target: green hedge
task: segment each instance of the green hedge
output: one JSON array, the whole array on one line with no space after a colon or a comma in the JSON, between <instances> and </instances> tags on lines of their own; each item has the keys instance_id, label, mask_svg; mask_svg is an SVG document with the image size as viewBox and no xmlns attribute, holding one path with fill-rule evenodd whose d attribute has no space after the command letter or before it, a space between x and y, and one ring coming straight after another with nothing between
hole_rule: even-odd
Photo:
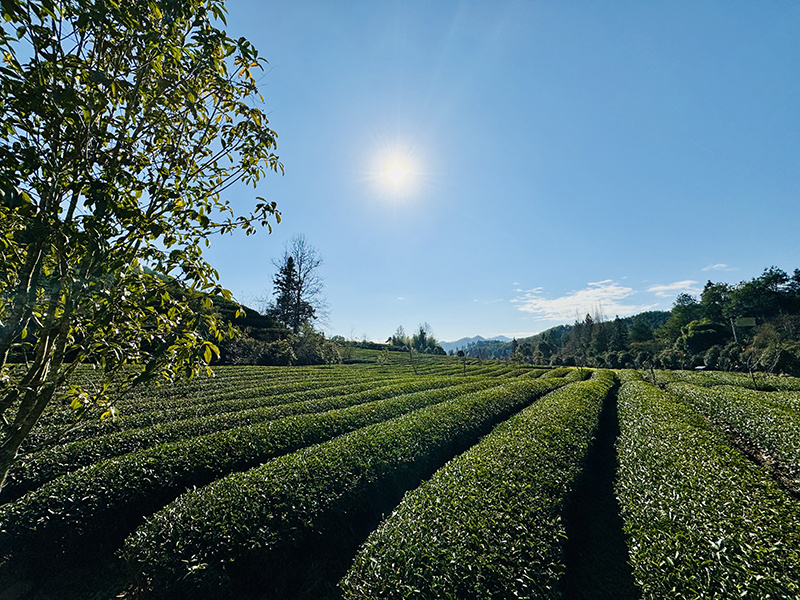
<instances>
[{"instance_id":1,"label":"green hedge","mask_svg":"<svg viewBox=\"0 0 800 600\"><path fill-rule=\"evenodd\" d=\"M193 486L202 486L230 473L252 468L275 456L326 440L354 429L396 417L409 411L461 396L466 393L499 385L496 380L488 380L405 395L319 414L301 415L158 446L104 461L55 479L16 501L0 507L0 552L21 558L39 556L53 563L73 559L70 555L84 547L100 548L112 547L145 518Z\"/></svg>"},{"instance_id":2,"label":"green hedge","mask_svg":"<svg viewBox=\"0 0 800 600\"><path fill-rule=\"evenodd\" d=\"M630 560L637 585L641 586L643 599L671 599L796 598L800 593L800 512L796 501L783 492L771 477L726 443L725 439L701 416L680 400L643 381L628 380L622 384L618 398L620 433L617 444L619 467L616 488L629 541Z\"/></svg>"},{"instance_id":3,"label":"green hedge","mask_svg":"<svg viewBox=\"0 0 800 600\"><path fill-rule=\"evenodd\" d=\"M564 571L564 524L565 502L579 473L596 428L602 404L614 384L613 372L599 372L592 380L570 384L551 393L499 426L476 446L447 464L428 481L406 496L396 511L366 540L342 584L345 599L400 599L413 597L457 600L495 598L560 598L558 582Z\"/></svg>"},{"instance_id":4,"label":"green hedge","mask_svg":"<svg viewBox=\"0 0 800 600\"><path fill-rule=\"evenodd\" d=\"M121 416L113 421L87 421L77 424L72 421L72 413L66 414L62 408L60 418L44 419L38 423L24 443L23 453L31 453L67 443L96 437L128 429L138 428L160 423L241 410L259 405L268 406L304 399L318 398L370 389L385 382L402 381L401 377L364 380L363 375L353 381L342 381L342 378L314 377L305 380L272 382L258 379L257 385L249 385L243 380L237 388L217 390L214 386L215 380L205 380L208 387L204 389L192 388L192 393L185 397L164 397L159 394L141 396L138 400L119 401L116 405ZM185 383L176 388L185 389Z\"/></svg>"},{"instance_id":5,"label":"green hedge","mask_svg":"<svg viewBox=\"0 0 800 600\"><path fill-rule=\"evenodd\" d=\"M414 392L448 387L465 382L463 378L424 377L420 378L406 378L405 382L382 386L380 382L333 388L328 388L272 397L266 399L280 404L165 423L143 428L125 430L50 448L21 459L9 474L0 499L5 502L11 501L57 477L105 459L145 449L157 445L264 422L295 414L322 412ZM242 406L259 403L259 398L241 402Z\"/></svg>"},{"instance_id":6,"label":"green hedge","mask_svg":"<svg viewBox=\"0 0 800 600\"><path fill-rule=\"evenodd\" d=\"M237 474L185 495L152 517L126 541L125 555L131 566L154 591L168 597L231 594L242 578L262 579L263 595L268 597L300 568L290 557L300 560L332 532L342 536L357 526L364 513L389 488L401 493L476 441L493 424L530 403L536 397L563 384L563 380L504 381L500 387L473 393L353 432L322 444L282 456L246 473Z\"/></svg>"},{"instance_id":7,"label":"green hedge","mask_svg":"<svg viewBox=\"0 0 800 600\"><path fill-rule=\"evenodd\" d=\"M718 386L711 388L682 383L675 383L668 386L669 391L691 404L722 428L732 430L747 444L754 444L758 450L765 451L771 460L777 461L782 472L792 479L794 487L800 488L800 411L794 408L797 395L785 392L759 392L731 386Z\"/></svg>"},{"instance_id":8,"label":"green hedge","mask_svg":"<svg viewBox=\"0 0 800 600\"><path fill-rule=\"evenodd\" d=\"M672 382L684 382L704 386L730 385L765 391L800 391L800 378L780 375L774 375L757 372L753 376L748 373L713 371L678 371L656 371L657 381Z\"/></svg>"}]
</instances>

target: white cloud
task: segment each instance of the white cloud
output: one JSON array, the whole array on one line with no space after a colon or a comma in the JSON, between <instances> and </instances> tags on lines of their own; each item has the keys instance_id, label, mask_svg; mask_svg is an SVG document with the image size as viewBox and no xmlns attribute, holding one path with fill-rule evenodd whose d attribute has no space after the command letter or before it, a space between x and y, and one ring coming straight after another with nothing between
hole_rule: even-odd
<instances>
[{"instance_id":1,"label":"white cloud","mask_svg":"<svg viewBox=\"0 0 800 600\"><path fill-rule=\"evenodd\" d=\"M654 308L657 304L642 305L621 302L636 293L632 288L622 286L610 279L596 282L589 282L585 289L578 290L557 298L543 298L541 287L525 291L519 290L523 295L512 300L520 311L532 313L551 320L571 320L582 317L587 313L592 314L598 310L607 316L612 315L626 316Z\"/></svg>"},{"instance_id":2,"label":"white cloud","mask_svg":"<svg viewBox=\"0 0 800 600\"><path fill-rule=\"evenodd\" d=\"M655 285L647 288L647 291L653 293L658 297L665 298L674 297L681 293L687 293L693 295L699 294L702 290L697 287L697 281L691 280L684 280L669 284L661 285Z\"/></svg>"},{"instance_id":3,"label":"white cloud","mask_svg":"<svg viewBox=\"0 0 800 600\"><path fill-rule=\"evenodd\" d=\"M714 270L725 271L734 271L738 269L730 267L726 264L722 263L717 263L719 264L710 265L701 269L704 271Z\"/></svg>"},{"instance_id":4,"label":"white cloud","mask_svg":"<svg viewBox=\"0 0 800 600\"><path fill-rule=\"evenodd\" d=\"M403 297L398 297L397 299L398 301L402 301L406 299Z\"/></svg>"}]
</instances>

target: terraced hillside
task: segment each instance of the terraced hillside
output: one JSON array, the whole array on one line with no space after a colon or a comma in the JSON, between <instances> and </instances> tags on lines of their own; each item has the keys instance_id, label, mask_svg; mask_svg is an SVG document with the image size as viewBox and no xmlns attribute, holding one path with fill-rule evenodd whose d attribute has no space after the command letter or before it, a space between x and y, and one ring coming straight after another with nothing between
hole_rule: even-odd
<instances>
[{"instance_id":1,"label":"terraced hillside","mask_svg":"<svg viewBox=\"0 0 800 600\"><path fill-rule=\"evenodd\" d=\"M72 426L68 409L55 408L40 421L0 500L0 598L511 598L684 598L797 597L800 593L800 523L797 379L659 372L654 383L637 372L522 368L499 362L463 363L451 357L430 357L411 366L406 356L373 354L352 365L309 368L233 367L216 369L216 376L167 387L143 389L134 397L118 399L119 420Z\"/></svg>"}]
</instances>

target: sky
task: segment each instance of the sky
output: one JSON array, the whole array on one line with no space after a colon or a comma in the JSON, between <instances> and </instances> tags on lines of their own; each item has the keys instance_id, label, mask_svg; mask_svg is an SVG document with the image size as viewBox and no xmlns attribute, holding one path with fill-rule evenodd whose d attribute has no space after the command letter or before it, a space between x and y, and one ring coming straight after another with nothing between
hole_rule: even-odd
<instances>
[{"instance_id":1,"label":"sky","mask_svg":"<svg viewBox=\"0 0 800 600\"><path fill-rule=\"evenodd\" d=\"M679 292L699 294L706 281L734 283L753 278L772 264L790 273L800 266L797 253L800 200L800 4L790 1L504 1L294 1L228 0L227 34L246 37L269 63L257 79L286 175L270 175L256 189L233 187L228 198L243 212L258 195L277 202L283 220L271 232L215 238L207 256L237 300L255 308L272 293L273 261L293 236L302 235L320 253L329 316L319 327L329 335L384 340L402 325L408 333L427 322L439 340L452 341L469 335L524 337L593 313L611 319L648 310L669 310Z\"/></svg>"}]
</instances>

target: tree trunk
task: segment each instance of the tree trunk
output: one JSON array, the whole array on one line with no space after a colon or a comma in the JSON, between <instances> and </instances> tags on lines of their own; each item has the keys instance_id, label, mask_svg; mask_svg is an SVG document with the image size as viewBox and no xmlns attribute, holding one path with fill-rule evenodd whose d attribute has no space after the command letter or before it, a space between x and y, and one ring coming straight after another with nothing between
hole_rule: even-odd
<instances>
[{"instance_id":1,"label":"tree trunk","mask_svg":"<svg viewBox=\"0 0 800 600\"><path fill-rule=\"evenodd\" d=\"M64 305L62 315L55 317L59 302L55 301L51 304L46 320L45 327L40 331L36 346L34 359L27 372L20 382L10 390L4 399L4 403L20 400L20 405L13 423L3 427L3 438L0 444L0 499L2 495L2 487L23 441L36 423L53 397L61 381L61 370L63 365L70 328L69 323L73 308L71 300L67 299Z\"/></svg>"}]
</instances>

